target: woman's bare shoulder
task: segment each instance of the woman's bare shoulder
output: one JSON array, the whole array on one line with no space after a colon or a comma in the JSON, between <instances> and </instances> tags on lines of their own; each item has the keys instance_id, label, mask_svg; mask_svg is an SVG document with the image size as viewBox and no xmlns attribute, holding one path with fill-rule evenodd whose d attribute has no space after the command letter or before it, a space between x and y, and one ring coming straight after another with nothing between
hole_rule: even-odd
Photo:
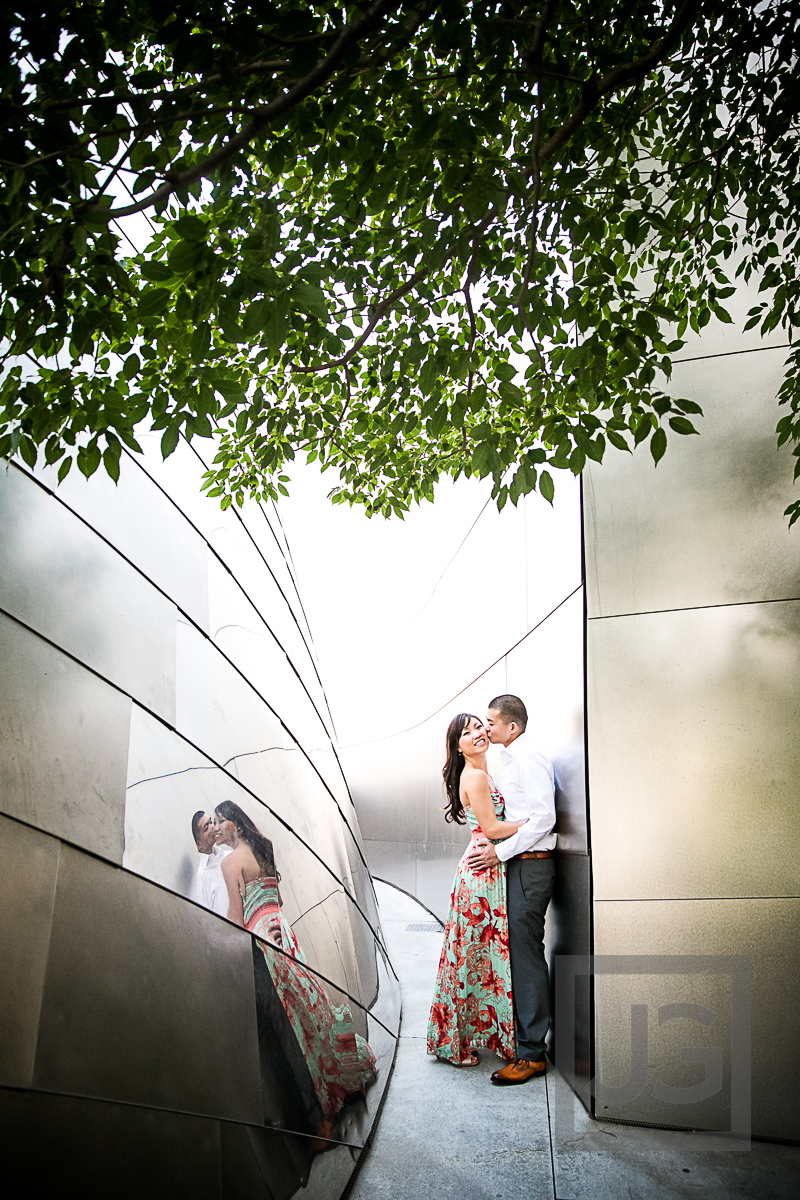
<instances>
[{"instance_id":1,"label":"woman's bare shoulder","mask_svg":"<svg viewBox=\"0 0 800 1200\"><path fill-rule=\"evenodd\" d=\"M461 782L464 787L479 787L484 784L490 786L490 779L486 771L479 768L469 766L465 766L462 772L461 778Z\"/></svg>"},{"instance_id":2,"label":"woman's bare shoulder","mask_svg":"<svg viewBox=\"0 0 800 1200\"><path fill-rule=\"evenodd\" d=\"M238 847L223 858L220 866L223 874L235 874L240 871L243 865L246 860L246 856L242 853L242 847Z\"/></svg>"}]
</instances>

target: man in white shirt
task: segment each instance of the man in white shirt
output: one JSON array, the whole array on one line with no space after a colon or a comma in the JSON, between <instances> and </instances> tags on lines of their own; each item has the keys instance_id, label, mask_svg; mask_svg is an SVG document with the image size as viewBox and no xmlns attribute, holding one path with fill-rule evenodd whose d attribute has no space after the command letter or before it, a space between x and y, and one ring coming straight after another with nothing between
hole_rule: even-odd
<instances>
[{"instance_id":1,"label":"man in white shirt","mask_svg":"<svg viewBox=\"0 0 800 1200\"><path fill-rule=\"evenodd\" d=\"M229 904L228 891L221 869L221 864L224 857L231 852L231 848L225 844L217 845L215 841L217 826L213 815L199 809L192 818L192 830L200 860L191 891L191 898L200 904L222 916L227 917Z\"/></svg>"},{"instance_id":2,"label":"man in white shirt","mask_svg":"<svg viewBox=\"0 0 800 1200\"><path fill-rule=\"evenodd\" d=\"M511 822L527 821L514 835L494 845L486 840L469 858L470 865L481 869L504 860L507 864L507 899L512 986L517 1028L517 1060L491 1075L491 1081L498 1085L519 1084L546 1072L545 1041L550 1022L550 984L544 949L545 912L552 896L555 876L553 853L556 843L554 828L556 820L553 767L548 758L535 748L527 731L527 709L517 696L505 694L490 701L486 724L491 742L501 745L502 770L496 784L505 801L505 819Z\"/></svg>"}]
</instances>

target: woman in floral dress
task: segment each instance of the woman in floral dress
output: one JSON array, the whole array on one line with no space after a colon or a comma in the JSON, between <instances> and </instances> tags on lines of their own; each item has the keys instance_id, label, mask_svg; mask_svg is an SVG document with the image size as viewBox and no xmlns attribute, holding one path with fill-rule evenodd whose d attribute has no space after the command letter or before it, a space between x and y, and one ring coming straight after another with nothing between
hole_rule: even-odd
<instances>
[{"instance_id":1,"label":"woman in floral dress","mask_svg":"<svg viewBox=\"0 0 800 1200\"><path fill-rule=\"evenodd\" d=\"M304 1056L324 1118L319 1135L329 1138L336 1137L335 1119L349 1099L364 1095L366 1089L375 1079L376 1059L368 1043L355 1031L352 1015L348 1005L335 1006L319 977L306 967L306 958L292 929L282 912L272 842L262 834L236 803L224 800L215 810L221 838L234 848L223 861L223 874L229 891L229 918L255 934L285 1011Z\"/></svg>"},{"instance_id":2,"label":"woman in floral dress","mask_svg":"<svg viewBox=\"0 0 800 1200\"><path fill-rule=\"evenodd\" d=\"M516 1058L508 936L505 863L476 872L468 864L468 856L481 836L497 842L515 834L521 824L503 821L504 802L488 774L486 760L489 743L488 733L477 716L460 713L453 719L447 731L447 760L442 771L448 802L445 808L446 820L460 824L468 822L473 838L457 866L428 1029L427 1052L458 1066L478 1064L477 1047L486 1047L507 1060Z\"/></svg>"}]
</instances>

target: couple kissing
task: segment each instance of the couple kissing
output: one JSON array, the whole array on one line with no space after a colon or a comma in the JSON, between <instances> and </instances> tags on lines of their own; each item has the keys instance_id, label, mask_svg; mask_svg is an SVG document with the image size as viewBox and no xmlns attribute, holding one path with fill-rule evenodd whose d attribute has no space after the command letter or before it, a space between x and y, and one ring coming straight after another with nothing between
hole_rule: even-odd
<instances>
[{"instance_id":1,"label":"couple kissing","mask_svg":"<svg viewBox=\"0 0 800 1200\"><path fill-rule=\"evenodd\" d=\"M495 1085L520 1084L546 1072L545 1042L550 1022L550 986L543 945L545 916L554 887L555 809L553 765L534 745L527 731L528 713L520 698L506 693L491 700L486 721L467 713L458 714L450 723L446 738L447 758L442 772L448 801L445 810L446 821L469 825L473 836L456 870L428 1030L427 1051L456 1066L478 1065L477 1049L484 1046L509 1062L491 1074ZM499 745L502 768L496 784L487 771L489 742Z\"/></svg>"}]
</instances>

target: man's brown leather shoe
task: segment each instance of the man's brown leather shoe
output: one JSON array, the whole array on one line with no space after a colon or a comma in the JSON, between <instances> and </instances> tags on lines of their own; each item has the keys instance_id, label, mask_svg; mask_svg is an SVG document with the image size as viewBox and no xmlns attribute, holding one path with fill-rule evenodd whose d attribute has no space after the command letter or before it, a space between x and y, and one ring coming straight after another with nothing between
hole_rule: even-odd
<instances>
[{"instance_id":1,"label":"man's brown leather shoe","mask_svg":"<svg viewBox=\"0 0 800 1200\"><path fill-rule=\"evenodd\" d=\"M523 1059L517 1059L491 1074L491 1083L499 1085L510 1085L521 1084L536 1076L543 1076L546 1072L547 1066L546 1061L536 1062Z\"/></svg>"}]
</instances>

